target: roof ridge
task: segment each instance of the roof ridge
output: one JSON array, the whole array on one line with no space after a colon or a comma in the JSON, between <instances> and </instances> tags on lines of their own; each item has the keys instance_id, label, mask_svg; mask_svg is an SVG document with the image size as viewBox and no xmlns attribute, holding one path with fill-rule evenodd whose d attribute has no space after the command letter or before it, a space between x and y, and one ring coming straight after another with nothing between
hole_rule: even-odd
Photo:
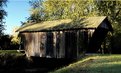
<instances>
[{"instance_id":1,"label":"roof ridge","mask_svg":"<svg viewBox=\"0 0 121 73\"><path fill-rule=\"evenodd\" d=\"M69 28L82 27L80 25L82 24L86 24L85 21L81 20L77 23L73 23L75 22L71 19L57 19L59 20L45 21L39 23L26 25L21 27L15 31L17 32L20 31L18 32L25 31L33 31L37 30L35 31L42 30L47 30L58 29L62 28L61 29L65 28L64 29L68 27ZM96 27L108 16L95 16L91 17L82 17L80 18L84 18L88 20L86 21L92 25L88 25L85 27ZM68 25L68 24L72 24L73 25Z\"/></svg>"}]
</instances>

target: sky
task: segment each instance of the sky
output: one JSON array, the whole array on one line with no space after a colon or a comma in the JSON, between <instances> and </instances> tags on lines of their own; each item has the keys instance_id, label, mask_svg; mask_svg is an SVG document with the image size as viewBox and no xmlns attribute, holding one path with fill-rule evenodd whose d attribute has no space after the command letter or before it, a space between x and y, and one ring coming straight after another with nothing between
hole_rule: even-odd
<instances>
[{"instance_id":1,"label":"sky","mask_svg":"<svg viewBox=\"0 0 121 73\"><path fill-rule=\"evenodd\" d=\"M29 0L8 0L7 5L7 7L4 7L5 11L7 12L7 16L5 18L5 23L6 21L5 25L4 23L5 27L4 33L7 34L12 35L13 33L13 29L16 27L20 27L21 25L21 21L26 21L27 18L25 17L29 17L29 8L30 10Z\"/></svg>"}]
</instances>

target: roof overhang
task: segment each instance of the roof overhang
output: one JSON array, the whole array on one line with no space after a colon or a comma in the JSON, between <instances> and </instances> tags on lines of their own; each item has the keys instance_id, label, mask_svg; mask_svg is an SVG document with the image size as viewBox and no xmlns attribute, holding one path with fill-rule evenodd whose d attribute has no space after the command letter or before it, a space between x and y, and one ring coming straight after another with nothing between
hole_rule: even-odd
<instances>
[{"instance_id":1,"label":"roof overhang","mask_svg":"<svg viewBox=\"0 0 121 73\"><path fill-rule=\"evenodd\" d=\"M106 16L103 16L99 17L87 17L81 18L77 20L68 19L64 19L51 21L46 21L39 23L33 24L29 25L31 24L26 24L22 26L17 30L15 31L18 32L35 32L40 31L41 32L46 31L44 32L51 31L60 31L67 30L72 29L70 30L79 29L84 29L89 28L90 29L97 28L103 21L107 19L107 17ZM108 24L110 28L111 28L111 24Z\"/></svg>"}]
</instances>

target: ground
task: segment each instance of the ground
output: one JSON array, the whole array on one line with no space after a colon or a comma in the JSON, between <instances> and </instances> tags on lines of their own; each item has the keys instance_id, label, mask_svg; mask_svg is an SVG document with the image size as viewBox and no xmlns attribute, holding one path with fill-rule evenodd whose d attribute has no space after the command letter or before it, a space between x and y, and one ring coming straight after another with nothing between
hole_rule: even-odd
<instances>
[{"instance_id":1,"label":"ground","mask_svg":"<svg viewBox=\"0 0 121 73\"><path fill-rule=\"evenodd\" d=\"M0 56L6 54L10 54L18 56L20 55L24 55L24 53L19 52L16 50L0 50Z\"/></svg>"},{"instance_id":2,"label":"ground","mask_svg":"<svg viewBox=\"0 0 121 73\"><path fill-rule=\"evenodd\" d=\"M75 63L71 64L70 65L54 71L49 73L120 73L121 71L121 55L90 55L92 56L88 56L83 59L82 59Z\"/></svg>"},{"instance_id":3,"label":"ground","mask_svg":"<svg viewBox=\"0 0 121 73\"><path fill-rule=\"evenodd\" d=\"M26 57L25 53L19 52L16 51L18 50L0 50L0 73L46 73L48 72L56 69L59 68L68 64L70 64L71 60L72 59L67 60L69 59L64 59L48 58L33 57L27 58L29 57Z\"/></svg>"},{"instance_id":4,"label":"ground","mask_svg":"<svg viewBox=\"0 0 121 73\"><path fill-rule=\"evenodd\" d=\"M52 66L57 68L50 71L52 72L48 72L50 73L120 73L121 71L121 55L119 54L116 55L112 54L106 54L102 55L98 54L94 55L96 54L91 55L93 54L89 55L89 54L78 60L78 61L71 64L68 64L68 66L61 67L59 70L57 67L58 65L63 64L63 60L59 60L55 61L55 59L48 59L36 58L34 62L34 59L32 62L27 59L23 53L19 53L15 50L6 50L8 51L4 50L0 50L0 73L5 73L16 72L18 73L19 70L19 73L30 73L35 72L42 73L40 72L44 73L44 72L46 73L47 73L47 70L51 68ZM43 68L44 70L42 70ZM45 71L43 72L41 71Z\"/></svg>"}]
</instances>

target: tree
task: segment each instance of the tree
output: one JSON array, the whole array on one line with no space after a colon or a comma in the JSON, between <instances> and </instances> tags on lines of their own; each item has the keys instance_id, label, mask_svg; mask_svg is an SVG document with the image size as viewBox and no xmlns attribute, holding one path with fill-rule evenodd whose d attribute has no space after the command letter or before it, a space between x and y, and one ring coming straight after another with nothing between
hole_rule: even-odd
<instances>
[{"instance_id":1,"label":"tree","mask_svg":"<svg viewBox=\"0 0 121 73\"><path fill-rule=\"evenodd\" d=\"M11 37L8 35L4 35L0 37L0 42L3 42L1 43L0 44L0 50L5 50L10 48Z\"/></svg>"},{"instance_id":2,"label":"tree","mask_svg":"<svg viewBox=\"0 0 121 73\"><path fill-rule=\"evenodd\" d=\"M113 0L103 1L105 0L98 1L100 0L85 0L87 1L79 0L44 0L46 1L42 0L38 0L36 1L30 1L31 7L31 14L28 20L32 20L37 22L46 21L44 20L49 20L62 19L69 18L74 19L74 20L84 16L84 17L89 16L107 16L112 25L114 30L113 35L110 40L111 40L110 45L112 47L116 47L120 48L121 39L120 36L121 38L121 25L120 27L121 19L121 1L115 0L111 1ZM107 36L110 37L110 36L111 35Z\"/></svg>"},{"instance_id":3,"label":"tree","mask_svg":"<svg viewBox=\"0 0 121 73\"><path fill-rule=\"evenodd\" d=\"M93 0L89 1L91 0L84 1L80 0L71 0L73 1L68 0L64 1L66 0L45 0L47 1L40 0L32 1L34 0L30 1L31 8L30 11L31 13L29 19L28 17L28 21L32 21L39 22L47 20L63 19L66 18L76 19L82 16L93 16L97 13L95 13L96 11L94 9L94 4Z\"/></svg>"},{"instance_id":4,"label":"tree","mask_svg":"<svg viewBox=\"0 0 121 73\"><path fill-rule=\"evenodd\" d=\"M4 16L8 15L7 14L3 7L7 5L6 4L7 0L0 0L0 37L2 34L2 30L4 30L4 24L3 26L4 23L3 18L4 20Z\"/></svg>"},{"instance_id":5,"label":"tree","mask_svg":"<svg viewBox=\"0 0 121 73\"><path fill-rule=\"evenodd\" d=\"M15 31L20 27L15 26L17 27L14 27L12 36L11 37L11 49L19 49L20 41L19 33Z\"/></svg>"},{"instance_id":6,"label":"tree","mask_svg":"<svg viewBox=\"0 0 121 73\"><path fill-rule=\"evenodd\" d=\"M112 38L110 39L111 41L110 42L111 44L110 45L112 49L113 54L114 53L119 52L121 53L120 51L121 47L120 49L121 45L120 42L121 44L121 37L120 39L121 35L121 24L120 26L121 20L120 22L121 18L121 1L113 0L115 1L95 1L96 8L98 12L98 15L101 16L107 16L112 25L114 30Z\"/></svg>"},{"instance_id":7,"label":"tree","mask_svg":"<svg viewBox=\"0 0 121 73\"><path fill-rule=\"evenodd\" d=\"M33 1L34 0L30 1L29 2L31 7L30 12L30 17L28 19L29 21L34 22L38 22L43 21L44 17L43 15L44 15L43 9L44 11L43 4L43 0L39 0Z\"/></svg>"},{"instance_id":8,"label":"tree","mask_svg":"<svg viewBox=\"0 0 121 73\"><path fill-rule=\"evenodd\" d=\"M95 1L95 3L99 12L98 13L99 17L100 16L104 15L102 16L108 16L108 18L109 18L111 23L120 23L121 21L119 21L121 18L120 19L121 15L121 1L117 1L115 0L113 1Z\"/></svg>"},{"instance_id":9,"label":"tree","mask_svg":"<svg viewBox=\"0 0 121 73\"><path fill-rule=\"evenodd\" d=\"M82 1L84 0L71 0L73 1L68 0L64 1L66 0L60 0L62 1L58 0L51 1L53 0L48 0L44 2L44 6L46 9L45 10L46 16L47 14L48 19L61 19L68 18L75 19L79 18L83 16L93 16L94 10L94 2L90 0Z\"/></svg>"}]
</instances>

